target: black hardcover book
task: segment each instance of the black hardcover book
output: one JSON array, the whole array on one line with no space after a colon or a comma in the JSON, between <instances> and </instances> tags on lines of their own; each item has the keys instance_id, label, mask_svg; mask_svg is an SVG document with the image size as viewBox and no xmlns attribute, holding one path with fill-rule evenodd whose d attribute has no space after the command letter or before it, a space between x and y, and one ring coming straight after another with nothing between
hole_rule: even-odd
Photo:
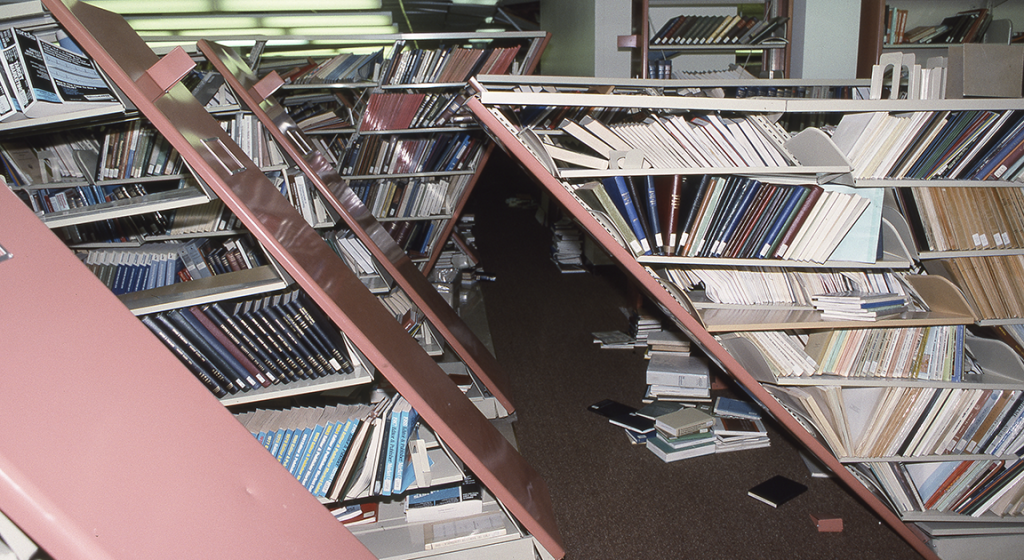
<instances>
[{"instance_id":1,"label":"black hardcover book","mask_svg":"<svg viewBox=\"0 0 1024 560\"><path fill-rule=\"evenodd\" d=\"M305 359L280 330L273 319L266 310L269 298L265 298L253 303L248 315L253 322L272 343L292 369L293 374L297 377L303 379L315 378L319 375L311 364L307 363Z\"/></svg>"},{"instance_id":2,"label":"black hardcover book","mask_svg":"<svg viewBox=\"0 0 1024 560\"><path fill-rule=\"evenodd\" d=\"M240 391L239 386L221 371L192 343L190 339L162 314L158 313L150 316L156 325L172 340L187 352L192 361L196 363L205 373L229 393L234 394Z\"/></svg>"},{"instance_id":3,"label":"black hardcover book","mask_svg":"<svg viewBox=\"0 0 1024 560\"><path fill-rule=\"evenodd\" d=\"M280 297L275 296L271 304L264 308L266 315L276 329L297 355L301 357L312 369L312 373L317 377L323 377L334 371L327 359L300 333L288 314L281 307Z\"/></svg>"},{"instance_id":4,"label":"black hardcover book","mask_svg":"<svg viewBox=\"0 0 1024 560\"><path fill-rule=\"evenodd\" d=\"M708 257L713 246L713 242L721 231L723 221L729 216L730 210L734 210L734 205L741 194L741 183L744 179L737 176L729 176L726 180L725 189L704 234L704 241L697 255L699 257Z\"/></svg>"},{"instance_id":5,"label":"black hardcover book","mask_svg":"<svg viewBox=\"0 0 1024 560\"><path fill-rule=\"evenodd\" d=\"M721 230L713 241L710 255L716 257L722 256L725 247L735 234L739 224L747 214L750 207L758 192L764 188L760 182L752 179L743 179L741 185L733 204L721 225Z\"/></svg>"},{"instance_id":6,"label":"black hardcover book","mask_svg":"<svg viewBox=\"0 0 1024 560\"><path fill-rule=\"evenodd\" d=\"M189 338L193 345L215 366L237 386L243 391L260 386L236 360L207 332L198 330L195 325L186 320L185 316L177 309L173 309L161 314L176 327L181 334Z\"/></svg>"},{"instance_id":7,"label":"black hardcover book","mask_svg":"<svg viewBox=\"0 0 1024 560\"><path fill-rule=\"evenodd\" d=\"M737 257L742 254L741 249L752 245L752 234L757 225L765 219L765 212L773 202L779 187L771 184L764 184L757 192L754 199L738 224L736 230L722 252L722 257Z\"/></svg>"},{"instance_id":8,"label":"black hardcover book","mask_svg":"<svg viewBox=\"0 0 1024 560\"><path fill-rule=\"evenodd\" d=\"M777 475L753 487L748 491L748 495L773 507L777 507L787 502L806 491L807 487L800 483L780 475Z\"/></svg>"},{"instance_id":9,"label":"black hardcover book","mask_svg":"<svg viewBox=\"0 0 1024 560\"><path fill-rule=\"evenodd\" d=\"M287 355L277 342L266 330L262 323L257 320L250 311L251 301L236 303L231 315L235 322L243 328L251 339L261 346L265 353L271 357L281 375L281 381L296 381L302 378L299 373L297 364L289 360Z\"/></svg>"},{"instance_id":10,"label":"black hardcover book","mask_svg":"<svg viewBox=\"0 0 1024 560\"><path fill-rule=\"evenodd\" d=\"M278 383L287 379L286 374L280 370L274 358L265 350L263 346L254 340L247 329L221 308L218 303L212 303L202 307L202 311L227 334L232 337L254 362L263 369L264 373L272 383Z\"/></svg>"},{"instance_id":11,"label":"black hardcover book","mask_svg":"<svg viewBox=\"0 0 1024 560\"><path fill-rule=\"evenodd\" d=\"M318 307L307 305L302 296L297 295L286 305L292 312L298 324L307 332L307 336L314 337L340 367L340 371L350 374L353 370L353 365L344 340L339 331L333 327L333 322L326 318ZM311 309L316 310L315 314Z\"/></svg>"},{"instance_id":12,"label":"black hardcover book","mask_svg":"<svg viewBox=\"0 0 1024 560\"><path fill-rule=\"evenodd\" d=\"M267 366L259 360L257 356L253 355L247 345L241 342L235 333L229 330L215 320L199 306L193 306L182 312L188 312L201 323L242 363L263 387L270 386L273 376L268 374Z\"/></svg>"},{"instance_id":13,"label":"black hardcover book","mask_svg":"<svg viewBox=\"0 0 1024 560\"><path fill-rule=\"evenodd\" d=\"M710 181L710 175L702 175L704 176L690 178L681 203L680 210L683 216L679 225L679 241L675 252L678 254L680 248L685 244L686 240L692 229L702 201L709 189Z\"/></svg>"},{"instance_id":14,"label":"black hardcover book","mask_svg":"<svg viewBox=\"0 0 1024 560\"><path fill-rule=\"evenodd\" d=\"M769 246L764 252L765 257L770 257L776 250L794 222L801 209L805 204L812 190L805 186L790 186L792 187L779 189L780 195L773 205L769 210L768 220L760 225L759 229L754 235L755 239L748 258L761 258L761 251L765 246ZM778 228L774 227L779 220L783 221ZM797 198L796 202L791 205L793 197ZM791 210L785 215L787 209Z\"/></svg>"},{"instance_id":15,"label":"black hardcover book","mask_svg":"<svg viewBox=\"0 0 1024 560\"><path fill-rule=\"evenodd\" d=\"M205 386L218 398L227 396L229 393L212 375L195 360L191 356L186 350L177 343L165 332L149 317L141 317L142 323L154 333Z\"/></svg>"}]
</instances>

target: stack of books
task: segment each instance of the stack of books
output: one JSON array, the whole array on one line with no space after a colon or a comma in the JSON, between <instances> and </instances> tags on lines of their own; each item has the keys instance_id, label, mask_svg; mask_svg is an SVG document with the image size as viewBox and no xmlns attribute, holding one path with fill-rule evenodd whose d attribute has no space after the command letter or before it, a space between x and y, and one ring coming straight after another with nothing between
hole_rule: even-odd
<instances>
[{"instance_id":1,"label":"stack of books","mask_svg":"<svg viewBox=\"0 0 1024 560\"><path fill-rule=\"evenodd\" d=\"M765 427L758 411L748 402L727 397L721 396L716 398L713 411L714 415L714 425L712 429L715 439L716 453L720 453L765 447L771 444Z\"/></svg>"},{"instance_id":2,"label":"stack of books","mask_svg":"<svg viewBox=\"0 0 1024 560\"><path fill-rule=\"evenodd\" d=\"M761 419L751 419L721 416L715 416L713 430L716 453L720 453L765 447L770 446L770 441L764 425Z\"/></svg>"},{"instance_id":3,"label":"stack of books","mask_svg":"<svg viewBox=\"0 0 1024 560\"><path fill-rule=\"evenodd\" d=\"M651 333L662 330L661 322L658 318L643 310L634 310L629 315L629 333L635 341L635 347L642 348L646 346L648 337Z\"/></svg>"},{"instance_id":4,"label":"stack of books","mask_svg":"<svg viewBox=\"0 0 1024 560\"><path fill-rule=\"evenodd\" d=\"M711 403L710 389L711 383L709 365L703 357L691 355L688 349L675 351L655 350L648 351L649 359L646 376L648 386L644 401L646 402L657 400L698 403Z\"/></svg>"},{"instance_id":5,"label":"stack of books","mask_svg":"<svg viewBox=\"0 0 1024 560\"><path fill-rule=\"evenodd\" d=\"M812 295L812 303L815 308L822 311L822 318L828 320L847 320L872 321L898 315L908 310L910 303L910 299L904 295L892 293L872 293L857 291L848 291L839 293Z\"/></svg>"},{"instance_id":6,"label":"stack of books","mask_svg":"<svg viewBox=\"0 0 1024 560\"><path fill-rule=\"evenodd\" d=\"M716 452L716 436L711 430L716 420L713 416L701 408L678 405L677 409L654 417L655 430L646 441L646 448L667 463L683 459L712 454Z\"/></svg>"},{"instance_id":7,"label":"stack of books","mask_svg":"<svg viewBox=\"0 0 1024 560\"><path fill-rule=\"evenodd\" d=\"M586 272L583 260L583 238L579 229L571 219L563 218L552 224L553 235L551 249L552 259L562 273L575 273Z\"/></svg>"}]
</instances>

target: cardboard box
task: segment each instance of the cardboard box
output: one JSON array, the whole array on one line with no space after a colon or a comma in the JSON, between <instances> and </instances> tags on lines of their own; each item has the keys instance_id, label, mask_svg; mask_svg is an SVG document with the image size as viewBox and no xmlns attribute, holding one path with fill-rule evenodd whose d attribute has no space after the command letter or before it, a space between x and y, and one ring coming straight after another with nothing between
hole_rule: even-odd
<instances>
[{"instance_id":1,"label":"cardboard box","mask_svg":"<svg viewBox=\"0 0 1024 560\"><path fill-rule=\"evenodd\" d=\"M1024 44L1001 44L970 43L950 46L948 50L948 69L946 89L946 98L955 99L969 97L985 97L1018 98L1022 97L1022 81L1024 81Z\"/></svg>"}]
</instances>

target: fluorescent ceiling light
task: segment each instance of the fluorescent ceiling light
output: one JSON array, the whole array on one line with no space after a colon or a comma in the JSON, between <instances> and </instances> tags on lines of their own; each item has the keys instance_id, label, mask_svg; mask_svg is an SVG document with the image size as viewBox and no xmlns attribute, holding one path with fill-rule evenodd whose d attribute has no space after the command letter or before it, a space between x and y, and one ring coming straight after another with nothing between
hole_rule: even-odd
<instances>
[{"instance_id":1,"label":"fluorescent ceiling light","mask_svg":"<svg viewBox=\"0 0 1024 560\"><path fill-rule=\"evenodd\" d=\"M214 12L243 12L280 11L283 3L279 0L97 0L87 0L87 3L121 15L142 14L205 13ZM323 10L335 11L344 10L380 10L382 6L381 0L288 0L287 8L294 11Z\"/></svg>"},{"instance_id":2,"label":"fluorescent ceiling light","mask_svg":"<svg viewBox=\"0 0 1024 560\"><path fill-rule=\"evenodd\" d=\"M397 24L386 26L375 26L353 27L340 28L336 27L315 27L289 28L289 34L309 36L327 36L350 35L392 34L398 33L398 28Z\"/></svg>"},{"instance_id":3,"label":"fluorescent ceiling light","mask_svg":"<svg viewBox=\"0 0 1024 560\"><path fill-rule=\"evenodd\" d=\"M258 18L250 17L226 16L224 17L156 17L134 18L127 20L132 28L138 31L177 30L183 30L214 27L221 28L242 28L251 29L259 26Z\"/></svg>"},{"instance_id":4,"label":"fluorescent ceiling light","mask_svg":"<svg viewBox=\"0 0 1024 560\"><path fill-rule=\"evenodd\" d=\"M388 26L392 24L392 14L385 12L377 13L354 13L350 14L338 13L326 14L322 13L297 15L267 15L260 17L262 25L270 27L350 27L373 26Z\"/></svg>"},{"instance_id":5,"label":"fluorescent ceiling light","mask_svg":"<svg viewBox=\"0 0 1024 560\"><path fill-rule=\"evenodd\" d=\"M499 0L451 0L453 5L454 4L481 5L482 6L496 6Z\"/></svg>"}]
</instances>

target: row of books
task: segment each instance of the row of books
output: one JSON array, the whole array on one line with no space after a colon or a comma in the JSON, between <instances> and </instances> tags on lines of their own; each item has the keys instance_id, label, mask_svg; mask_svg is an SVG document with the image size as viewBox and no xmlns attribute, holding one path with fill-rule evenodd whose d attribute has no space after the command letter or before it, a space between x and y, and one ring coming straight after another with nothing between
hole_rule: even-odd
<instances>
[{"instance_id":1,"label":"row of books","mask_svg":"<svg viewBox=\"0 0 1024 560\"><path fill-rule=\"evenodd\" d=\"M424 83L454 83L465 82L472 76L479 74L506 74L512 66L520 46L476 48L456 47L433 49L404 49L402 42L396 43L395 52L386 64L380 80L381 85L417 84Z\"/></svg>"},{"instance_id":2,"label":"row of books","mask_svg":"<svg viewBox=\"0 0 1024 560\"><path fill-rule=\"evenodd\" d=\"M97 137L85 131L77 130L68 132L57 137L50 136L13 137L7 138L0 142L0 156L8 185L15 186L42 185L69 181L80 182L95 176L95 166L87 163L82 154L98 153L99 147Z\"/></svg>"},{"instance_id":3,"label":"row of books","mask_svg":"<svg viewBox=\"0 0 1024 560\"><path fill-rule=\"evenodd\" d=\"M33 210L39 216L118 201L132 199L140 199L150 193L150 189L157 193L182 184L180 180L172 179L169 184L150 183L148 188L140 183L122 184L87 184L63 188L44 188L18 191L22 198ZM148 220L140 218L134 221L138 233L159 233L166 225L164 214L157 212Z\"/></svg>"},{"instance_id":4,"label":"row of books","mask_svg":"<svg viewBox=\"0 0 1024 560\"><path fill-rule=\"evenodd\" d=\"M925 188L900 188L896 192L920 249L935 251L961 251L1024 248L1024 195L1016 188L955 187Z\"/></svg>"},{"instance_id":5,"label":"row of books","mask_svg":"<svg viewBox=\"0 0 1024 560\"><path fill-rule=\"evenodd\" d=\"M37 38L31 31L10 27L0 30L0 114L0 120L41 117L81 110L89 108L120 107L120 102L92 62L71 39L61 39L58 44Z\"/></svg>"},{"instance_id":6,"label":"row of books","mask_svg":"<svg viewBox=\"0 0 1024 560\"><path fill-rule=\"evenodd\" d=\"M911 379L960 382L964 380L964 345L965 327L961 325L875 329L840 329L811 333L805 350L818 365L813 375L834 375L850 378L874 378Z\"/></svg>"},{"instance_id":7,"label":"row of books","mask_svg":"<svg viewBox=\"0 0 1024 560\"><path fill-rule=\"evenodd\" d=\"M370 405L354 404L316 407L293 407L281 409L260 408L255 410L235 414L236 419L245 426L262 445L308 490L315 496L324 498L334 483L354 437L360 425L370 414L373 409Z\"/></svg>"},{"instance_id":8,"label":"row of books","mask_svg":"<svg viewBox=\"0 0 1024 560\"><path fill-rule=\"evenodd\" d=\"M384 223L384 228L399 246L414 258L430 254L437 242L441 230L443 229L439 220L394 220Z\"/></svg>"},{"instance_id":9,"label":"row of books","mask_svg":"<svg viewBox=\"0 0 1024 560\"><path fill-rule=\"evenodd\" d=\"M857 271L824 269L810 271L778 268L726 267L703 268L699 267L672 267L664 269L667 279L684 291L703 289L703 295L709 301L720 304L750 305L787 304L811 308L814 295L860 291L872 293L896 293L902 295L911 295L901 280L902 273L895 271L861 270Z\"/></svg>"},{"instance_id":10,"label":"row of books","mask_svg":"<svg viewBox=\"0 0 1024 560\"><path fill-rule=\"evenodd\" d=\"M1016 180L1024 163L1024 112L1015 110L996 111L980 110L961 111L930 111L895 114L880 112L844 116L833 136L834 140L853 165L855 176L863 178L931 179Z\"/></svg>"},{"instance_id":11,"label":"row of books","mask_svg":"<svg viewBox=\"0 0 1024 560\"><path fill-rule=\"evenodd\" d=\"M758 114L728 119L712 112L694 116L688 120L680 115L666 116L651 113L641 122L619 122L607 125L590 117L584 117L578 122L566 119L557 126L564 133L560 136L540 135L542 147L552 159L576 166L593 169L609 169L613 152L624 161L618 165L623 168L642 168L645 164L656 169L681 169L715 167L787 167L799 164L794 157L783 145L789 135L776 124Z\"/></svg>"},{"instance_id":12,"label":"row of books","mask_svg":"<svg viewBox=\"0 0 1024 560\"><path fill-rule=\"evenodd\" d=\"M143 316L142 320L186 365L213 393L219 397L269 386L351 373L355 368L347 343L339 330L297 289L234 302L220 302Z\"/></svg>"},{"instance_id":13,"label":"row of books","mask_svg":"<svg viewBox=\"0 0 1024 560\"><path fill-rule=\"evenodd\" d=\"M1024 509L1024 462L1015 460L931 463L872 463L847 467L856 470L855 475L884 495L895 510L906 513L927 511L948 512L976 518L988 514L1000 517L1019 516Z\"/></svg>"},{"instance_id":14,"label":"row of books","mask_svg":"<svg viewBox=\"0 0 1024 560\"><path fill-rule=\"evenodd\" d=\"M335 56L319 62L309 60L304 64L282 73L281 76L285 83L300 84L324 84L349 82L353 83L364 82L375 80L379 72L379 68L384 59L383 49L369 53L361 53L343 52Z\"/></svg>"},{"instance_id":15,"label":"row of books","mask_svg":"<svg viewBox=\"0 0 1024 560\"><path fill-rule=\"evenodd\" d=\"M385 135L375 135L359 136L348 149L340 164L342 174L348 176L385 175L412 173L457 171L471 168L481 152L482 142L467 132L444 133L428 138L414 138Z\"/></svg>"},{"instance_id":16,"label":"row of books","mask_svg":"<svg viewBox=\"0 0 1024 560\"><path fill-rule=\"evenodd\" d=\"M768 97L777 98L804 99L869 99L869 93L868 88L861 86L827 85L817 85L801 86L743 85L735 88L734 98Z\"/></svg>"},{"instance_id":17,"label":"row of books","mask_svg":"<svg viewBox=\"0 0 1024 560\"><path fill-rule=\"evenodd\" d=\"M446 178L416 178L393 180L358 180L350 183L350 187L376 218L408 218L438 216L452 213L456 202L472 177L468 175L459 175Z\"/></svg>"},{"instance_id":18,"label":"row of books","mask_svg":"<svg viewBox=\"0 0 1024 560\"><path fill-rule=\"evenodd\" d=\"M839 457L881 458L886 457L923 457L963 454L976 454L1000 457L1007 455L1019 456L1024 446L1024 403L1021 390L922 387L908 386L874 387L843 387L833 386L799 387L772 386L769 390L781 402L811 421Z\"/></svg>"},{"instance_id":19,"label":"row of books","mask_svg":"<svg viewBox=\"0 0 1024 560\"><path fill-rule=\"evenodd\" d=\"M238 219L224 204L221 200L217 199L203 204L182 207L166 212L168 223L167 228L164 233L170 236L178 236L237 231L241 229L241 225Z\"/></svg>"},{"instance_id":20,"label":"row of books","mask_svg":"<svg viewBox=\"0 0 1024 560\"><path fill-rule=\"evenodd\" d=\"M963 11L943 18L940 23L919 25L907 30L908 10L887 6L886 13L885 43L890 45L901 44L925 44L948 43L954 44L982 42L992 20L992 14L988 8L981 8Z\"/></svg>"},{"instance_id":21,"label":"row of books","mask_svg":"<svg viewBox=\"0 0 1024 560\"><path fill-rule=\"evenodd\" d=\"M128 247L113 249L79 250L79 256L95 275L117 295L156 288L176 283L254 268L261 265L262 261L243 237L213 239L199 238L182 243L178 242L151 243L141 247Z\"/></svg>"},{"instance_id":22,"label":"row of books","mask_svg":"<svg viewBox=\"0 0 1024 560\"><path fill-rule=\"evenodd\" d=\"M310 226L316 228L329 227L335 221L332 215L317 188L306 180L305 174L284 174L281 178L280 188L292 206L296 208Z\"/></svg>"},{"instance_id":23,"label":"row of books","mask_svg":"<svg viewBox=\"0 0 1024 560\"><path fill-rule=\"evenodd\" d=\"M941 260L940 264L970 300L983 319L1007 319L1024 317L1024 291L1017 279L1024 278L1024 255L1007 255L1005 256L973 257L946 259Z\"/></svg>"},{"instance_id":24,"label":"row of books","mask_svg":"<svg viewBox=\"0 0 1024 560\"><path fill-rule=\"evenodd\" d=\"M752 16L736 15L680 15L669 19L650 39L650 45L748 45L761 43L772 37L788 21L788 17L781 16L765 20Z\"/></svg>"},{"instance_id":25,"label":"row of books","mask_svg":"<svg viewBox=\"0 0 1024 560\"><path fill-rule=\"evenodd\" d=\"M872 205L872 201L853 190L834 186L800 185L777 185L737 176L650 176L614 177L581 185L572 190L592 211L601 213L611 222L629 249L636 255L655 254L671 256L798 260L823 263L829 260L860 218ZM866 241L877 246L878 232L873 227Z\"/></svg>"},{"instance_id":26,"label":"row of books","mask_svg":"<svg viewBox=\"0 0 1024 560\"><path fill-rule=\"evenodd\" d=\"M401 130L444 125L445 118L452 113L451 106L456 97L453 93L410 93L382 92L370 94L360 122L359 131Z\"/></svg>"},{"instance_id":27,"label":"row of books","mask_svg":"<svg viewBox=\"0 0 1024 560\"><path fill-rule=\"evenodd\" d=\"M228 133L231 138L254 163L263 168L285 165L287 161L282 150L272 138L262 123L255 115L246 112L236 114L233 118L219 120L221 127Z\"/></svg>"},{"instance_id":28,"label":"row of books","mask_svg":"<svg viewBox=\"0 0 1024 560\"><path fill-rule=\"evenodd\" d=\"M97 167L92 175L98 180L137 178L179 173L183 164L176 150L151 126L141 120L135 120L125 124L108 128L103 134L100 150L96 156Z\"/></svg>"}]
</instances>

